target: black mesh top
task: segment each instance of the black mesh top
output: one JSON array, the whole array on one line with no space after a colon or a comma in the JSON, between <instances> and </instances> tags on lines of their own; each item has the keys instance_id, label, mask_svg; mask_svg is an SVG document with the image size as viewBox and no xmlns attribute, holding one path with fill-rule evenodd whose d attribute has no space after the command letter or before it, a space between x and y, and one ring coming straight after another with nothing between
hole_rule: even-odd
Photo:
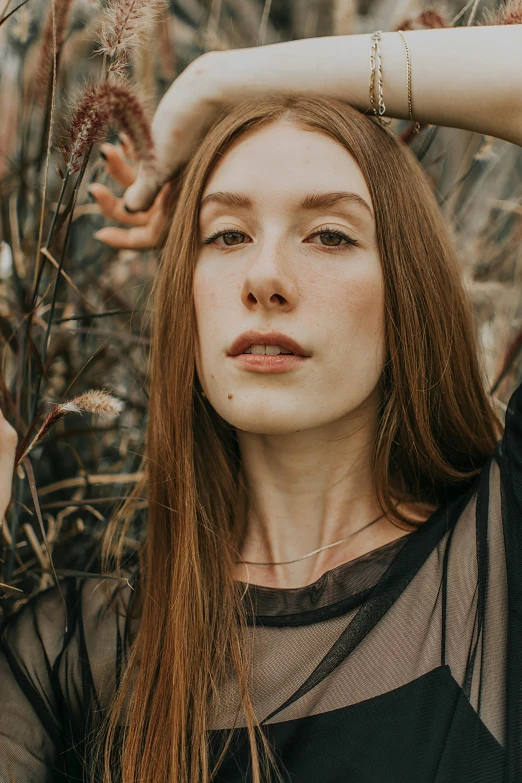
<instances>
[{"instance_id":1,"label":"black mesh top","mask_svg":"<svg viewBox=\"0 0 522 783\"><path fill-rule=\"evenodd\" d=\"M253 702L291 783L522 783L522 390L520 386L509 401L504 438L471 487L467 487L438 509L418 530L327 572L311 586L290 589L249 586L255 609L251 621L255 627ZM0 670L0 783L37 783L81 780L92 734L92 715L108 704L122 661L126 620L107 610L99 579L68 579L61 586L65 602L56 587L41 593L5 622L1 635ZM246 729L241 724L217 780L223 783L250 781ZM212 753L217 752L235 711L236 691L232 682L223 689L223 711L211 730Z\"/></svg>"}]
</instances>

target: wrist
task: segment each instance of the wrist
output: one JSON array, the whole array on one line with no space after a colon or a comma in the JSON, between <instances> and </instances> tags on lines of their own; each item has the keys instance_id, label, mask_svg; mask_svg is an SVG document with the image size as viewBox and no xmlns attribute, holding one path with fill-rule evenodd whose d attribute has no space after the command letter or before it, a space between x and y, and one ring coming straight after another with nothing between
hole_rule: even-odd
<instances>
[{"instance_id":1,"label":"wrist","mask_svg":"<svg viewBox=\"0 0 522 783\"><path fill-rule=\"evenodd\" d=\"M242 58L237 56L245 50L236 49L232 50L213 50L203 54L190 63L183 73L187 78L187 88L192 94L207 101L218 103L225 103L233 93L236 101L238 98L237 90L240 86L243 92L248 86L242 80L237 78L237 68L243 69L242 79L244 76L244 62Z\"/></svg>"}]
</instances>

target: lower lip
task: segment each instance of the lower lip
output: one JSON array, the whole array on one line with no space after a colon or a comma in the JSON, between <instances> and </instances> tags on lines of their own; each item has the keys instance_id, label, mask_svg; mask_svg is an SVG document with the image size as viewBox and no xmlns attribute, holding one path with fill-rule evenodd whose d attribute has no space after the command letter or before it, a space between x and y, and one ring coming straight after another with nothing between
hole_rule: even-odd
<instances>
[{"instance_id":1,"label":"lower lip","mask_svg":"<svg viewBox=\"0 0 522 783\"><path fill-rule=\"evenodd\" d=\"M286 372L294 369L299 365L306 361L307 357L284 354L275 355L253 354L238 354L240 355L228 357L241 368L255 372L269 373Z\"/></svg>"}]
</instances>

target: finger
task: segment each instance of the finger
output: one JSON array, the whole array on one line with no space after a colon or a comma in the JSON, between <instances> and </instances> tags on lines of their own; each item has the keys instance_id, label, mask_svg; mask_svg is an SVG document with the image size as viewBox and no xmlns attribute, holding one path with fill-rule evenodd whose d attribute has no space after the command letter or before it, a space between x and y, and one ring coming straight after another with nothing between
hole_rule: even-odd
<instances>
[{"instance_id":1,"label":"finger","mask_svg":"<svg viewBox=\"0 0 522 783\"><path fill-rule=\"evenodd\" d=\"M12 480L14 469L14 463L18 436L15 429L8 422L0 409L0 439L1 443L0 454L0 522L4 516L10 501Z\"/></svg>"},{"instance_id":2,"label":"finger","mask_svg":"<svg viewBox=\"0 0 522 783\"><path fill-rule=\"evenodd\" d=\"M193 88L192 76L187 78L187 68L171 85L161 100L155 112L151 127L154 144L155 160L153 164L140 162L134 183L128 187L123 196L124 201L131 211L150 209L160 189L186 159L195 137L200 135L201 127L209 118L209 105L204 103Z\"/></svg>"},{"instance_id":3,"label":"finger","mask_svg":"<svg viewBox=\"0 0 522 783\"><path fill-rule=\"evenodd\" d=\"M8 448L13 448L17 441L18 437L17 433L15 429L8 421L6 417L3 412L1 405L0 407L0 435L1 433L0 441L2 444L6 444Z\"/></svg>"},{"instance_id":4,"label":"finger","mask_svg":"<svg viewBox=\"0 0 522 783\"><path fill-rule=\"evenodd\" d=\"M174 176L187 161L194 146L194 139L201 138L210 123L216 110L214 103L197 103L196 108L184 106L179 113L173 113L176 107L168 106L162 109L161 101L152 124L155 143L155 158L153 162L141 162L138 168L135 180L127 189L123 195L123 200L131 211L150 209L161 187ZM196 103L196 98L191 99Z\"/></svg>"},{"instance_id":5,"label":"finger","mask_svg":"<svg viewBox=\"0 0 522 783\"><path fill-rule=\"evenodd\" d=\"M160 191L152 209L147 213L149 220L145 226L139 228L128 230L110 227L103 228L94 235L96 239L110 246L125 249L151 249L157 246L163 238L169 217L168 210L168 199L170 192L170 185L165 185Z\"/></svg>"},{"instance_id":6,"label":"finger","mask_svg":"<svg viewBox=\"0 0 522 783\"><path fill-rule=\"evenodd\" d=\"M141 163L134 183L129 186L123 195L123 201L132 212L139 210L146 211L151 208L158 193L166 178L165 174L159 175L159 167L153 170L150 166L146 167Z\"/></svg>"},{"instance_id":7,"label":"finger","mask_svg":"<svg viewBox=\"0 0 522 783\"><path fill-rule=\"evenodd\" d=\"M171 216L169 213L170 186L166 183L162 188L158 194L154 203L154 207L149 211L150 219L150 225L154 228L158 227L159 231L163 231L167 222Z\"/></svg>"},{"instance_id":8,"label":"finger","mask_svg":"<svg viewBox=\"0 0 522 783\"><path fill-rule=\"evenodd\" d=\"M88 191L93 197L99 206L102 213L107 218L133 226L141 226L145 225L149 222L150 216L143 212L138 212L134 214L130 214L124 209L124 205L122 199L118 199L106 186L100 183L93 183L88 187Z\"/></svg>"},{"instance_id":9,"label":"finger","mask_svg":"<svg viewBox=\"0 0 522 783\"><path fill-rule=\"evenodd\" d=\"M155 164L140 165L135 181L126 191L123 198L128 207L133 211L149 209L162 185L175 175L181 165L187 162L194 148L195 143L201 139L228 100L223 89L221 63L229 62L223 59L230 52L210 51L197 58L176 78L162 98L155 112L152 122L152 135L154 143Z\"/></svg>"},{"instance_id":10,"label":"finger","mask_svg":"<svg viewBox=\"0 0 522 783\"><path fill-rule=\"evenodd\" d=\"M136 171L128 162L123 159L119 150L113 145L109 143L105 143L100 146L100 151L104 153L105 157L105 167L108 174L120 184L126 188L130 186L135 181L136 175Z\"/></svg>"},{"instance_id":11,"label":"finger","mask_svg":"<svg viewBox=\"0 0 522 783\"><path fill-rule=\"evenodd\" d=\"M150 225L128 229L112 227L105 227L94 234L94 238L112 247L120 249L150 249L156 246L159 239L159 235L156 229Z\"/></svg>"},{"instance_id":12,"label":"finger","mask_svg":"<svg viewBox=\"0 0 522 783\"><path fill-rule=\"evenodd\" d=\"M126 157L132 160L137 160L137 158L134 145L129 135L123 131L119 133L119 137L122 143L122 149L125 156Z\"/></svg>"}]
</instances>

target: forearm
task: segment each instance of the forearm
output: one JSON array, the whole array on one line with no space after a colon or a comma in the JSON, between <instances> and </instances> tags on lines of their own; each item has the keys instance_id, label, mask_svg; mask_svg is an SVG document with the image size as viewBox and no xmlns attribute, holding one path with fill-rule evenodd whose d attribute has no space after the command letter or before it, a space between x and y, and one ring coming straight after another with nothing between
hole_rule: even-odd
<instances>
[{"instance_id":1,"label":"forearm","mask_svg":"<svg viewBox=\"0 0 522 783\"><path fill-rule=\"evenodd\" d=\"M421 123L457 127L497 137L522 145L522 25L505 25L405 31L412 63L412 99L414 119ZM363 113L370 110L369 92L371 34L360 34L304 39L226 52L222 77L225 81L225 89L235 93L245 87L251 95L258 89L292 90L306 94L316 92L347 101ZM406 52L401 36L394 32L384 32L380 43L386 116L408 120Z\"/></svg>"}]
</instances>

